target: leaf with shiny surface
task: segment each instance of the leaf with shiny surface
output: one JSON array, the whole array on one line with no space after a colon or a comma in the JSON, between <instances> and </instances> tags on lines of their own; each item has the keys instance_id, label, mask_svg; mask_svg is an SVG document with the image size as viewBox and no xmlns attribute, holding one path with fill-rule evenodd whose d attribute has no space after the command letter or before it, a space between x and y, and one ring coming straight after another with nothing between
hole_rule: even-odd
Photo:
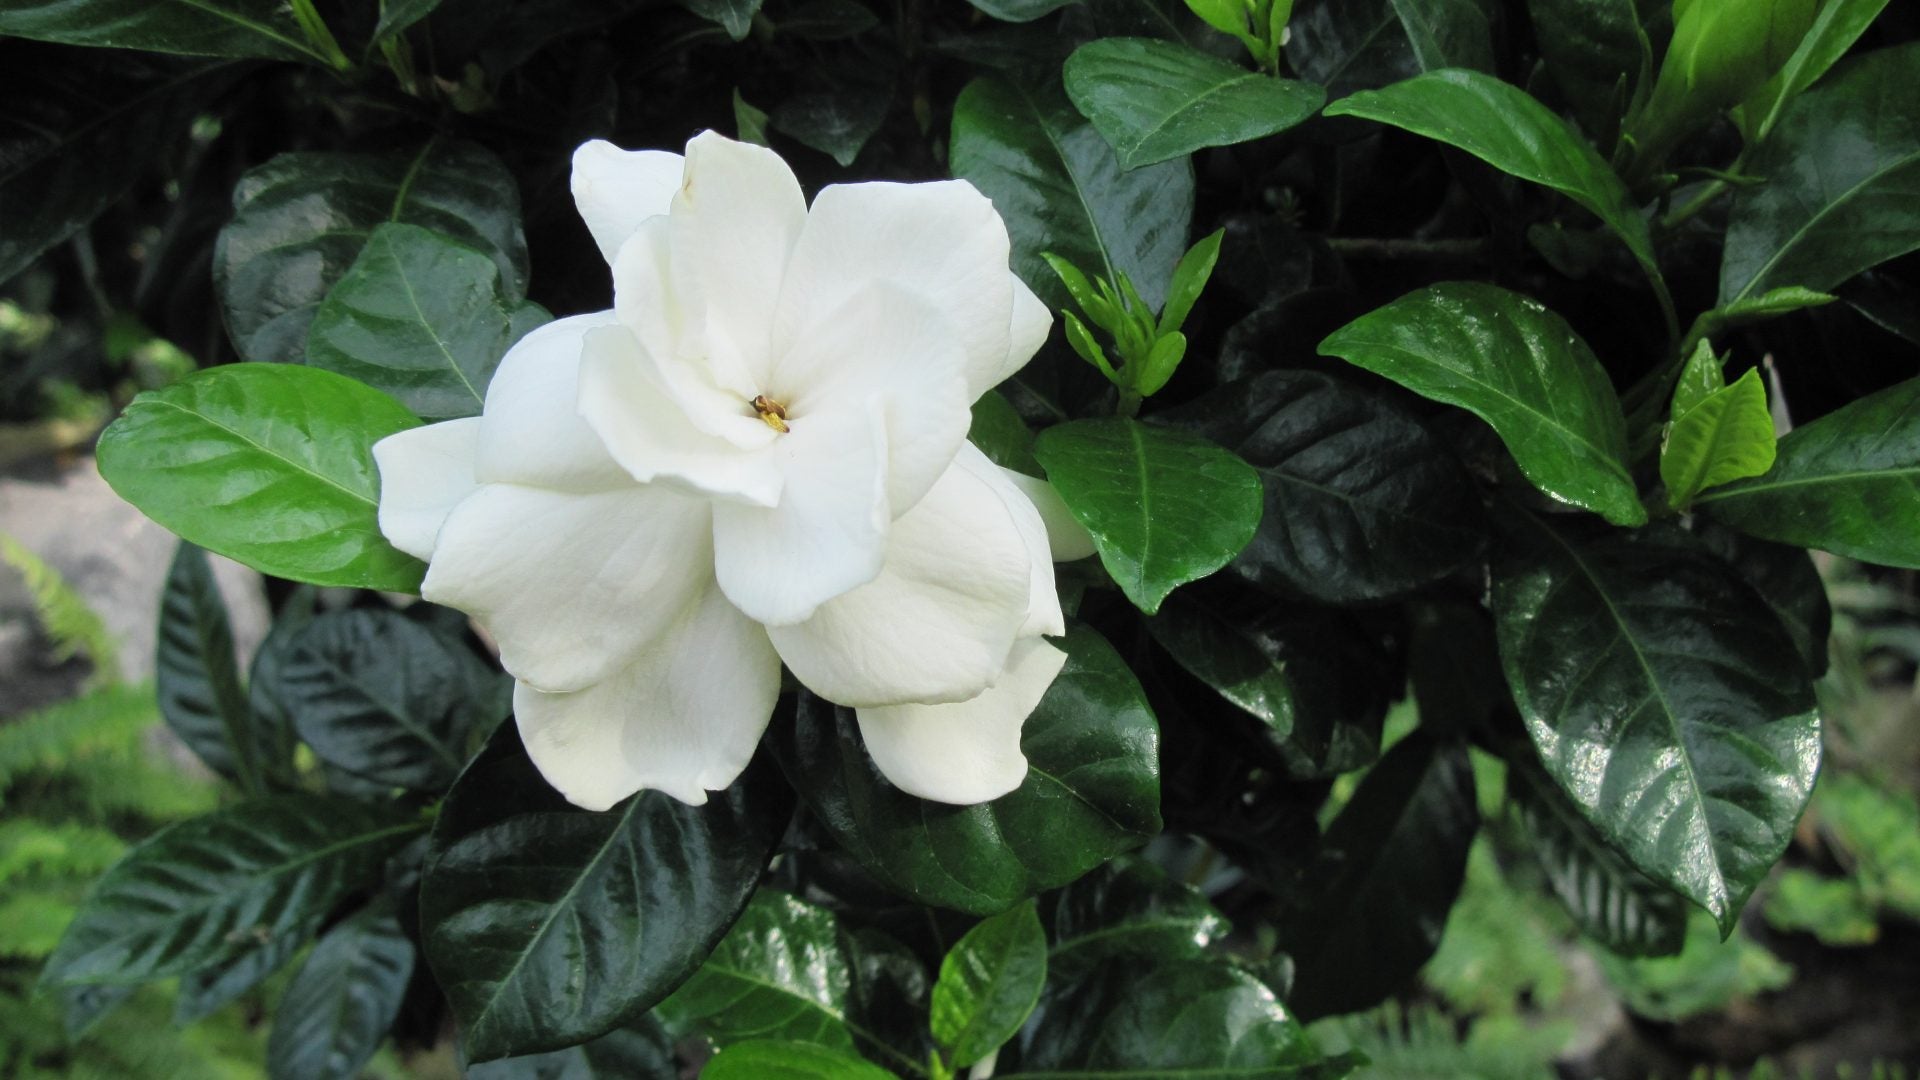
<instances>
[{"instance_id":1,"label":"leaf with shiny surface","mask_svg":"<svg viewBox=\"0 0 1920 1080\"><path fill-rule=\"evenodd\" d=\"M311 325L305 355L308 364L352 377L394 397L427 422L477 415L484 404L486 387L509 342L510 318L501 301L499 269L485 253L433 231L404 223L385 223L374 228L357 259L317 308Z\"/></svg>"},{"instance_id":2,"label":"leaf with shiny surface","mask_svg":"<svg viewBox=\"0 0 1920 1080\"><path fill-rule=\"evenodd\" d=\"M767 1039L734 1043L710 1060L699 1076L704 1080L894 1080L896 1075L847 1052L808 1042Z\"/></svg>"},{"instance_id":3,"label":"leaf with shiny surface","mask_svg":"<svg viewBox=\"0 0 1920 1080\"><path fill-rule=\"evenodd\" d=\"M415 961L414 945L405 933L391 902L374 902L322 935L278 1002L268 1047L268 1071L273 1080L352 1080L379 1047L402 1004Z\"/></svg>"},{"instance_id":4,"label":"leaf with shiny surface","mask_svg":"<svg viewBox=\"0 0 1920 1080\"><path fill-rule=\"evenodd\" d=\"M1123 272L1155 311L1162 303L1175 266L1186 249L1194 196L1191 163L1180 159L1127 171L1101 134L1075 110L1058 84L1017 82L991 75L971 82L954 102L950 163L953 176L970 181L991 200L1006 223L1011 240L1013 269L1052 309L1064 308L1069 297L1041 256L1049 251L1113 281Z\"/></svg>"},{"instance_id":5,"label":"leaf with shiny surface","mask_svg":"<svg viewBox=\"0 0 1920 1080\"><path fill-rule=\"evenodd\" d=\"M1809 796L1821 749L1812 686L1792 642L1758 595L1723 563L1674 530L1588 536L1515 512L1506 516L1493 564L1492 603L1507 682L1547 772L1606 840L1641 871L1703 907L1729 933L1746 898L1783 852Z\"/></svg>"},{"instance_id":6,"label":"leaf with shiny surface","mask_svg":"<svg viewBox=\"0 0 1920 1080\"><path fill-rule=\"evenodd\" d=\"M1722 304L1792 284L1823 292L1886 260L1920 248L1920 114L1910 104L1920 92L1920 43L1909 43L1865 54L1832 71L1831 76L1786 107L1775 130L1744 169L1768 182L1740 189L1730 212L1718 294Z\"/></svg>"},{"instance_id":7,"label":"leaf with shiny surface","mask_svg":"<svg viewBox=\"0 0 1920 1080\"><path fill-rule=\"evenodd\" d=\"M1740 379L1699 399L1692 407L1674 417L1661 450L1659 466L1672 508L1687 507L1700 492L1735 480L1762 475L1772 466L1776 455L1773 419L1758 369L1749 369Z\"/></svg>"},{"instance_id":8,"label":"leaf with shiny surface","mask_svg":"<svg viewBox=\"0 0 1920 1080\"><path fill-rule=\"evenodd\" d=\"M1616 139L1621 120L1643 82L1652 82L1652 47L1633 0L1528 0L1527 7L1548 75L1556 83L1587 134L1606 152Z\"/></svg>"},{"instance_id":9,"label":"leaf with shiny surface","mask_svg":"<svg viewBox=\"0 0 1920 1080\"><path fill-rule=\"evenodd\" d=\"M311 45L288 5L275 0L196 0L159 3L141 0L17 0L0 7L0 35L79 45L202 56L312 61L326 66L328 58Z\"/></svg>"},{"instance_id":10,"label":"leaf with shiny surface","mask_svg":"<svg viewBox=\"0 0 1920 1080\"><path fill-rule=\"evenodd\" d=\"M230 962L265 941L309 935L342 897L377 882L385 859L426 826L409 810L301 793L243 801L165 829L139 845L95 884L46 967L49 982L135 984Z\"/></svg>"},{"instance_id":11,"label":"leaf with shiny surface","mask_svg":"<svg viewBox=\"0 0 1920 1080\"><path fill-rule=\"evenodd\" d=\"M1695 503L1714 518L1754 536L1892 566L1920 568L1920 379L1912 379L1846 405L1781 437L1774 466L1763 476L1730 484L1703 494Z\"/></svg>"},{"instance_id":12,"label":"leaf with shiny surface","mask_svg":"<svg viewBox=\"0 0 1920 1080\"><path fill-rule=\"evenodd\" d=\"M945 956L931 998L931 1027L935 1039L945 1050L954 1068L966 1068L987 1057L1018 1033L1037 1003L1047 978L1048 944L1031 900L975 925Z\"/></svg>"},{"instance_id":13,"label":"leaf with shiny surface","mask_svg":"<svg viewBox=\"0 0 1920 1080\"><path fill-rule=\"evenodd\" d=\"M1134 604L1151 615L1176 586L1207 576L1228 563L1251 541L1261 517L1262 492L1259 474L1232 453L1196 435L1126 419L1072 421L1041 432L1034 453L1074 517L1087 529L1104 565Z\"/></svg>"},{"instance_id":14,"label":"leaf with shiny surface","mask_svg":"<svg viewBox=\"0 0 1920 1080\"><path fill-rule=\"evenodd\" d=\"M1326 86L1330 98L1342 98L1357 90L1379 87L1433 68L1449 67L1492 68L1493 56L1486 9L1475 0L1299 0L1290 16L1285 53L1294 70L1305 80Z\"/></svg>"},{"instance_id":15,"label":"leaf with shiny surface","mask_svg":"<svg viewBox=\"0 0 1920 1080\"><path fill-rule=\"evenodd\" d=\"M324 152L283 153L244 175L234 190L235 215L219 234L214 253L214 278L230 337L244 360L300 362L315 312L328 293L356 261L375 227L385 222L403 222L433 230L485 253L499 270L503 298L512 306L523 298L528 271L525 241L520 228L517 188L511 175L489 152L467 143L432 141L412 155L376 155Z\"/></svg>"},{"instance_id":16,"label":"leaf with shiny surface","mask_svg":"<svg viewBox=\"0 0 1920 1080\"><path fill-rule=\"evenodd\" d=\"M97 451L101 473L120 496L186 540L267 573L297 581L408 592L417 590L425 565L387 544L376 521L378 479L370 447L382 437L417 425L411 414L387 396L334 373L287 365L241 364L205 370L162 389L138 395L100 437Z\"/></svg>"},{"instance_id":17,"label":"leaf with shiny surface","mask_svg":"<svg viewBox=\"0 0 1920 1080\"><path fill-rule=\"evenodd\" d=\"M1226 62L1182 44L1143 38L1103 38L1080 47L1067 59L1063 75L1068 96L1118 154L1122 168L1132 169L1176 158L1205 147L1231 145L1268 136L1294 126L1311 117L1325 100L1325 90L1314 84L1274 78Z\"/></svg>"},{"instance_id":18,"label":"leaf with shiny surface","mask_svg":"<svg viewBox=\"0 0 1920 1080\"><path fill-rule=\"evenodd\" d=\"M1052 978L1077 979L1100 962L1113 957L1132 957L1137 962L1158 962L1166 957L1197 956L1211 943L1227 935L1229 923L1196 887L1172 880L1154 863L1139 856L1122 856L1063 888L1053 903L1051 923L1053 941L1047 964Z\"/></svg>"},{"instance_id":19,"label":"leaf with shiny surface","mask_svg":"<svg viewBox=\"0 0 1920 1080\"><path fill-rule=\"evenodd\" d=\"M1622 525L1639 525L1648 519L1628 471L1625 421L1616 392L1590 348L1561 317L1527 297L1485 283L1447 282L1414 292L1359 318L1321 341L1319 350L1385 376L1428 398L1467 409L1489 423L1505 442L1524 475L1544 492Z\"/></svg>"},{"instance_id":20,"label":"leaf with shiny surface","mask_svg":"<svg viewBox=\"0 0 1920 1080\"><path fill-rule=\"evenodd\" d=\"M753 769L702 807L691 807L659 792L643 792L602 813L572 807L542 779L525 755L513 725L505 723L455 784L435 825L421 889L421 920L426 954L460 1022L467 1053L475 1061L570 1047L623 1027L663 999L698 967L747 903L791 811L785 792L761 770Z\"/></svg>"},{"instance_id":21,"label":"leaf with shiny surface","mask_svg":"<svg viewBox=\"0 0 1920 1080\"><path fill-rule=\"evenodd\" d=\"M831 912L779 891L763 890L755 894L735 924L696 972L655 1010L671 1027L683 1030L694 1027L720 1047L748 1039L769 1038L811 1043L852 1052L856 1038L848 1016L853 974L839 925Z\"/></svg>"},{"instance_id":22,"label":"leaf with shiny surface","mask_svg":"<svg viewBox=\"0 0 1920 1080\"><path fill-rule=\"evenodd\" d=\"M1411 414L1377 394L1323 374L1296 370L1267 372L1223 388L1161 417L1234 451L1261 475L1265 506L1254 538L1233 562L1231 571L1263 587L1337 604L1390 599L1444 577L1478 556L1485 544L1486 525L1472 477L1447 448Z\"/></svg>"},{"instance_id":23,"label":"leaf with shiny surface","mask_svg":"<svg viewBox=\"0 0 1920 1080\"><path fill-rule=\"evenodd\" d=\"M253 727L247 692L239 676L229 616L204 551L188 543L178 544L162 593L155 665L155 684L161 714L170 729L213 771L238 782L247 793L260 794L263 789L262 741Z\"/></svg>"},{"instance_id":24,"label":"leaf with shiny surface","mask_svg":"<svg viewBox=\"0 0 1920 1080\"><path fill-rule=\"evenodd\" d=\"M1062 645L1069 655L1066 666L1023 727L1021 747L1029 762L1028 779L1014 792L987 803L963 806L927 802L904 794L885 780L861 746L852 710L837 708L811 695L802 695L795 724L774 723L769 738L785 772L829 834L884 885L920 902L983 915L997 913L1026 898L1069 882L1119 853L1138 847L1160 831L1157 725L1135 677L1104 639L1085 627L1072 627Z\"/></svg>"},{"instance_id":25,"label":"leaf with shiny surface","mask_svg":"<svg viewBox=\"0 0 1920 1080\"><path fill-rule=\"evenodd\" d=\"M1785 65L1758 91L1742 104L1734 117L1750 133L1749 142L1757 144L1767 140L1785 107L1830 69L1860 37L1888 4L1888 0L1830 0L1820 5L1808 30Z\"/></svg>"}]
</instances>

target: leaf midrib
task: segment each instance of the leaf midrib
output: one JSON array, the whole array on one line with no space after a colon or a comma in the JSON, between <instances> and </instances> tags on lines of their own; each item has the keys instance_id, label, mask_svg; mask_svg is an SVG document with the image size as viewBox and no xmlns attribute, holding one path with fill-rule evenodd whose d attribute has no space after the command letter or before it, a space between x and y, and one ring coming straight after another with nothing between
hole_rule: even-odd
<instances>
[{"instance_id":1,"label":"leaf midrib","mask_svg":"<svg viewBox=\"0 0 1920 1080\"><path fill-rule=\"evenodd\" d=\"M283 463L294 471L319 481L368 506L377 508L377 501L345 486L339 482L272 450L240 431L216 420L206 413L193 410L164 398L150 399L149 405L171 408L227 434L249 447L275 461Z\"/></svg>"},{"instance_id":2,"label":"leaf midrib","mask_svg":"<svg viewBox=\"0 0 1920 1080\"><path fill-rule=\"evenodd\" d=\"M1897 170L1920 162L1920 148L1904 155L1889 165L1863 178L1824 206L1787 237L1761 265L1737 294L1726 303L1730 304L1748 298L1756 288L1788 254L1794 251L1810 231L1824 219L1846 205L1868 186Z\"/></svg>"}]
</instances>

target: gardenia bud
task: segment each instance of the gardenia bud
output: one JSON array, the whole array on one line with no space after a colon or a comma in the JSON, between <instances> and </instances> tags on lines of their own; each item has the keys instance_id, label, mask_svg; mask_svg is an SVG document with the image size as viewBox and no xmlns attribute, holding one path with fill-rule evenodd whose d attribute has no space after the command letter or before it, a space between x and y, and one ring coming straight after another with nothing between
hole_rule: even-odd
<instances>
[{"instance_id":1,"label":"gardenia bud","mask_svg":"<svg viewBox=\"0 0 1920 1080\"><path fill-rule=\"evenodd\" d=\"M1767 81L1791 56L1810 27L1818 7L1818 0L1677 0L1674 6L1675 32L1660 76L1661 84L1677 78L1687 94L1710 110L1732 108Z\"/></svg>"}]
</instances>

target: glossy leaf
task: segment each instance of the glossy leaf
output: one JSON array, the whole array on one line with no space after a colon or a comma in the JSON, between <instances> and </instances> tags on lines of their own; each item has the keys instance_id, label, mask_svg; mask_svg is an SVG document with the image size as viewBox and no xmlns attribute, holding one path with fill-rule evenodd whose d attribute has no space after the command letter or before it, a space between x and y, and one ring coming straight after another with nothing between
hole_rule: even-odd
<instances>
[{"instance_id":1,"label":"glossy leaf","mask_svg":"<svg viewBox=\"0 0 1920 1080\"><path fill-rule=\"evenodd\" d=\"M486 387L508 344L511 323L499 297L499 270L486 254L433 231L402 223L385 223L374 228L358 258L321 303L310 325L306 363L349 376L389 394L427 422L477 415L484 403Z\"/></svg>"},{"instance_id":2,"label":"glossy leaf","mask_svg":"<svg viewBox=\"0 0 1920 1080\"><path fill-rule=\"evenodd\" d=\"M1779 619L1812 677L1819 678L1828 669L1828 641L1833 617L1824 582L1810 552L1804 548L1757 539L1709 522L1702 522L1695 533L1709 549L1734 568L1736 575L1749 584Z\"/></svg>"},{"instance_id":3,"label":"glossy leaf","mask_svg":"<svg viewBox=\"0 0 1920 1080\"><path fill-rule=\"evenodd\" d=\"M426 954L460 1022L467 1055L477 1061L570 1047L623 1027L663 999L700 965L749 899L789 814L784 794L755 769L703 806L691 807L659 792L644 792L603 813L573 809L534 771L511 724L505 724L455 784L436 823L421 889L421 918Z\"/></svg>"},{"instance_id":4,"label":"glossy leaf","mask_svg":"<svg viewBox=\"0 0 1920 1080\"><path fill-rule=\"evenodd\" d=\"M352 1080L381 1044L401 1006L415 962L415 950L390 903L374 902L327 932L319 940L278 1002L268 1048L268 1073L275 1080Z\"/></svg>"},{"instance_id":5,"label":"glossy leaf","mask_svg":"<svg viewBox=\"0 0 1920 1080\"><path fill-rule=\"evenodd\" d=\"M1477 0L1299 0L1288 24L1287 58L1301 78L1327 87L1329 98L1339 99L1357 90L1375 88L1433 68L1462 67L1491 70L1493 59L1487 11Z\"/></svg>"},{"instance_id":6,"label":"glossy leaf","mask_svg":"<svg viewBox=\"0 0 1920 1080\"><path fill-rule=\"evenodd\" d=\"M1126 856L1110 862L1062 889L1052 908L1052 947L1047 961L1054 978L1077 979L1101 961L1114 957L1132 957L1136 963L1157 963L1166 958L1196 955L1229 932L1229 923L1196 887L1169 879L1154 863L1142 857Z\"/></svg>"},{"instance_id":7,"label":"glossy leaf","mask_svg":"<svg viewBox=\"0 0 1920 1080\"><path fill-rule=\"evenodd\" d=\"M1855 401L1780 438L1775 465L1763 476L1726 485L1702 495L1697 504L1717 519L1756 537L1828 551L1889 566L1920 567L1920 379L1913 379Z\"/></svg>"},{"instance_id":8,"label":"glossy leaf","mask_svg":"<svg viewBox=\"0 0 1920 1080\"><path fill-rule=\"evenodd\" d=\"M1088 118L1117 153L1123 168L1132 169L1177 158L1204 147L1233 145L1281 132L1311 117L1325 100L1325 90L1314 84L1275 78L1231 64L1179 43L1143 38L1111 37L1084 44L1068 58L1064 71L1065 88L1077 109Z\"/></svg>"},{"instance_id":9,"label":"glossy leaf","mask_svg":"<svg viewBox=\"0 0 1920 1080\"><path fill-rule=\"evenodd\" d=\"M1529 298L1483 283L1449 282L1411 293L1348 324L1319 344L1321 354L1337 356L1391 379L1424 396L1469 410L1488 422L1500 436L1527 478L1548 494L1625 526L1647 520L1628 471L1625 420L1608 376L1586 343L1557 315Z\"/></svg>"},{"instance_id":10,"label":"glossy leaf","mask_svg":"<svg viewBox=\"0 0 1920 1080\"><path fill-rule=\"evenodd\" d=\"M182 65L119 51L99 65L76 64L68 53L48 49L38 57L18 47L9 53L10 77L19 86L34 86L34 93L11 94L5 116L0 116L0 283L14 277L42 253L72 235L123 196L141 178L146 164L175 141L198 109L229 80L227 65ZM98 167L103 160L113 160L114 168ZM0 11L0 26L13 15Z\"/></svg>"},{"instance_id":11,"label":"glossy leaf","mask_svg":"<svg viewBox=\"0 0 1920 1080\"><path fill-rule=\"evenodd\" d=\"M290 711L301 737L323 761L382 784L436 792L448 785L464 765L473 733L490 729L509 709L510 685L505 676L461 642L390 609L372 608L322 614L294 637L279 675L275 697Z\"/></svg>"},{"instance_id":12,"label":"glossy leaf","mask_svg":"<svg viewBox=\"0 0 1920 1080\"><path fill-rule=\"evenodd\" d=\"M933 1034L955 1068L966 1068L988 1056L1017 1034L1037 1004L1047 978L1048 946L1032 901L986 919L969 930L943 958L939 978L932 989L931 1026Z\"/></svg>"},{"instance_id":13,"label":"glossy leaf","mask_svg":"<svg viewBox=\"0 0 1920 1080\"><path fill-rule=\"evenodd\" d=\"M137 983L229 963L262 942L311 934L339 900L378 881L384 860L425 826L407 810L302 793L247 800L166 828L135 848L94 885L48 964L45 977L52 982Z\"/></svg>"},{"instance_id":14,"label":"glossy leaf","mask_svg":"<svg viewBox=\"0 0 1920 1080\"><path fill-rule=\"evenodd\" d=\"M1527 7L1548 76L1555 82L1588 135L1605 150L1615 141L1622 119L1643 83L1651 84L1653 52L1634 0L1528 0Z\"/></svg>"},{"instance_id":15,"label":"glossy leaf","mask_svg":"<svg viewBox=\"0 0 1920 1080\"><path fill-rule=\"evenodd\" d=\"M1830 0L1820 5L1808 30L1785 65L1758 91L1743 104L1736 116L1749 136L1749 143L1765 142L1785 107L1830 69L1865 31L1887 5L1889 0Z\"/></svg>"},{"instance_id":16,"label":"glossy leaf","mask_svg":"<svg viewBox=\"0 0 1920 1080\"><path fill-rule=\"evenodd\" d=\"M1042 471L1032 452L1033 434L1015 408L1000 391L990 390L974 402L968 439L996 464L1030 476L1040 477Z\"/></svg>"},{"instance_id":17,"label":"glossy leaf","mask_svg":"<svg viewBox=\"0 0 1920 1080\"><path fill-rule=\"evenodd\" d=\"M1663 956L1679 952L1684 940L1689 908L1677 894L1656 884L1631 866L1625 857L1608 845L1551 781L1530 764L1509 773L1516 804L1531 836L1533 851L1549 885L1581 933L1623 956Z\"/></svg>"},{"instance_id":18,"label":"glossy leaf","mask_svg":"<svg viewBox=\"0 0 1920 1080\"><path fill-rule=\"evenodd\" d=\"M1164 417L1236 452L1261 475L1265 506L1254 538L1231 566L1234 572L1264 587L1338 604L1389 599L1438 580L1478 556L1485 544L1486 526L1472 478L1451 452L1408 412L1376 394L1318 372L1270 371L1224 387Z\"/></svg>"},{"instance_id":19,"label":"glossy leaf","mask_svg":"<svg viewBox=\"0 0 1920 1080\"><path fill-rule=\"evenodd\" d=\"M303 358L311 322L320 303L359 257L375 226L397 221L433 230L487 254L499 271L503 296L510 305L521 301L528 275L515 180L491 154L470 144L432 141L412 155L372 155L326 152L283 153L244 175L234 191L235 216L221 231L214 253L214 278L229 333L244 360L297 362Z\"/></svg>"},{"instance_id":20,"label":"glossy leaf","mask_svg":"<svg viewBox=\"0 0 1920 1080\"><path fill-rule=\"evenodd\" d=\"M767 1039L755 1039L731 1044L710 1060L700 1074L702 1080L894 1080L896 1075L848 1052L810 1042Z\"/></svg>"},{"instance_id":21,"label":"glossy leaf","mask_svg":"<svg viewBox=\"0 0 1920 1080\"><path fill-rule=\"evenodd\" d=\"M652 1016L643 1017L631 1025L567 1049L469 1065L462 1074L465 1080L632 1080L636 1078L673 1077L680 1067L674 1052L674 1040Z\"/></svg>"},{"instance_id":22,"label":"glossy leaf","mask_svg":"<svg viewBox=\"0 0 1920 1080\"><path fill-rule=\"evenodd\" d=\"M1590 144L1557 115L1519 88L1478 71L1447 69L1430 72L1380 90L1360 92L1328 106L1325 114L1357 116L1398 127L1466 151L1505 173L1556 190L1596 215L1624 242L1669 309L1648 226L1617 174Z\"/></svg>"},{"instance_id":23,"label":"glossy leaf","mask_svg":"<svg viewBox=\"0 0 1920 1080\"><path fill-rule=\"evenodd\" d=\"M146 0L31 0L0 5L0 35L71 44L200 56L305 60L327 65L328 61L308 40L288 5L272 0L198 0L176 3L153 3Z\"/></svg>"},{"instance_id":24,"label":"glossy leaf","mask_svg":"<svg viewBox=\"0 0 1920 1080\"><path fill-rule=\"evenodd\" d=\"M680 0L682 5L696 14L721 26L732 40L739 42L746 37L761 6L762 0Z\"/></svg>"},{"instance_id":25,"label":"glossy leaf","mask_svg":"<svg viewBox=\"0 0 1920 1080\"><path fill-rule=\"evenodd\" d=\"M384 436L416 425L413 416L390 398L340 375L297 366L246 364L204 370L161 390L140 394L102 435L97 449L101 473L120 496L188 541L269 574L314 584L414 591L424 571L423 564L391 547L379 533L376 518L378 482L370 446Z\"/></svg>"},{"instance_id":26,"label":"glossy leaf","mask_svg":"<svg viewBox=\"0 0 1920 1080\"><path fill-rule=\"evenodd\" d=\"M803 145L829 155L844 168L852 165L862 148L881 129L892 102L892 87L884 82L848 81L828 88L801 93L780 102L771 112L771 128L790 136Z\"/></svg>"},{"instance_id":27,"label":"glossy leaf","mask_svg":"<svg viewBox=\"0 0 1920 1080\"><path fill-rule=\"evenodd\" d=\"M1002 911L1023 899L1072 880L1115 855L1139 846L1159 832L1158 728L1135 678L1109 644L1091 630L1075 627L1064 640L1068 663L1023 727L1021 745L1030 767L1022 787L989 803L962 806L927 802L904 794L887 782L862 749L853 713L803 694L795 724L775 724L769 734L784 769L823 828L883 884L919 902L983 915Z\"/></svg>"},{"instance_id":28,"label":"glossy leaf","mask_svg":"<svg viewBox=\"0 0 1920 1080\"><path fill-rule=\"evenodd\" d=\"M1150 1076L1162 1080L1285 1080L1289 1078L1331 1078L1346 1075L1350 1064L1324 1063L1309 1038L1264 982L1238 967L1212 959L1174 959L1150 966L1125 958L1110 961L1048 999L1045 1023L1038 1028L1017 1072L997 1074L1007 1080L1062 1074L1085 1080Z\"/></svg>"},{"instance_id":29,"label":"glossy leaf","mask_svg":"<svg viewBox=\"0 0 1920 1080\"><path fill-rule=\"evenodd\" d=\"M247 693L239 674L229 618L205 552L187 542L177 546L162 595L155 664L155 681L161 714L168 726L214 771L239 782L244 790L258 795L263 789L262 741L253 728Z\"/></svg>"},{"instance_id":30,"label":"glossy leaf","mask_svg":"<svg viewBox=\"0 0 1920 1080\"><path fill-rule=\"evenodd\" d=\"M1660 470L1671 507L1684 508L1701 492L1735 480L1762 475L1771 467L1775 458L1774 424L1758 369L1750 369L1732 384L1708 394L1673 419L1661 451Z\"/></svg>"},{"instance_id":31,"label":"glossy leaf","mask_svg":"<svg viewBox=\"0 0 1920 1080\"><path fill-rule=\"evenodd\" d=\"M1174 588L1217 571L1249 544L1261 518L1260 475L1231 452L1194 435L1119 418L1068 422L1042 431L1035 446L1036 457L1075 518L1088 530L1104 565L1131 601L1151 615Z\"/></svg>"},{"instance_id":32,"label":"glossy leaf","mask_svg":"<svg viewBox=\"0 0 1920 1080\"><path fill-rule=\"evenodd\" d=\"M954 104L949 168L956 177L968 180L991 199L1008 226L1014 271L1054 310L1066 306L1065 290L1040 256L1048 251L1111 281L1124 272L1154 310L1163 302L1171 275L1186 247L1194 197L1191 163L1180 159L1127 171L1101 134L1076 112L1059 85L1022 83L991 75L968 84Z\"/></svg>"},{"instance_id":33,"label":"glossy leaf","mask_svg":"<svg viewBox=\"0 0 1920 1080\"><path fill-rule=\"evenodd\" d=\"M1282 920L1280 948L1292 957L1296 970L1289 1000L1302 1018L1357 1011L1378 1004L1411 978L1438 947L1440 934L1463 879L1469 850L1478 825L1472 770L1464 750L1418 731L1396 745L1367 775L1326 833L1299 886L1302 899Z\"/></svg>"},{"instance_id":34,"label":"glossy leaf","mask_svg":"<svg viewBox=\"0 0 1920 1080\"><path fill-rule=\"evenodd\" d=\"M1706 311L1697 316L1687 336L1687 342L1697 342L1719 334L1726 329L1833 302L1838 297L1797 286L1782 286L1757 296L1749 296Z\"/></svg>"},{"instance_id":35,"label":"glossy leaf","mask_svg":"<svg viewBox=\"0 0 1920 1080\"><path fill-rule=\"evenodd\" d=\"M968 0L973 7L995 19L1007 22L1022 23L1036 20L1080 0Z\"/></svg>"},{"instance_id":36,"label":"glossy leaf","mask_svg":"<svg viewBox=\"0 0 1920 1080\"><path fill-rule=\"evenodd\" d=\"M1739 190L1730 212L1720 280L1722 304L1791 284L1825 292L1878 263L1920 248L1920 115L1908 105L1920 91L1920 42L1870 52L1844 65L1785 109L1773 134L1759 147L1744 170L1767 181Z\"/></svg>"},{"instance_id":37,"label":"glossy leaf","mask_svg":"<svg viewBox=\"0 0 1920 1080\"><path fill-rule=\"evenodd\" d=\"M1642 872L1693 900L1730 932L1746 897L1784 851L1810 791L1819 756L1819 724L1810 681L1789 637L1759 597L1722 562L1672 530L1586 537L1516 512L1510 516L1493 566L1492 599L1506 679L1547 772L1606 840Z\"/></svg>"}]
</instances>

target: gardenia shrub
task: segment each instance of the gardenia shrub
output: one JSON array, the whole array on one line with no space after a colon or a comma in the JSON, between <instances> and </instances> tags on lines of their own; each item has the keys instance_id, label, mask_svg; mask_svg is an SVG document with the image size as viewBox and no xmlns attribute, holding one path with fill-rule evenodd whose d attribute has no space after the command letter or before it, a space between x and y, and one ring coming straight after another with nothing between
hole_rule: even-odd
<instances>
[{"instance_id":1,"label":"gardenia shrub","mask_svg":"<svg viewBox=\"0 0 1920 1080\"><path fill-rule=\"evenodd\" d=\"M1727 934L1790 840L1819 771L1828 603L1807 549L1920 568L1920 338L1911 252L1920 247L1920 54L1913 17L1878 0L1454 0L954 0L871 8L858 0L623 2L1 4L0 50L19 72L0 173L0 278L71 275L200 357L202 370L134 396L98 440L99 469L122 496L183 539L161 608L157 687L164 717L232 797L134 847L93 886L43 973L80 1032L139 984L179 977L207 1010L283 974L266 1064L276 1078L354 1077L383 1043L428 1046L450 1029L470 1076L949 1077L1344 1077L1364 1062L1319 1046L1306 1022L1369 1008L1404 990L1435 949L1485 810L1511 818L1579 932L1624 957L1677 953L1693 908ZM277 616L243 677L205 551L268 574Z\"/></svg>"}]
</instances>

